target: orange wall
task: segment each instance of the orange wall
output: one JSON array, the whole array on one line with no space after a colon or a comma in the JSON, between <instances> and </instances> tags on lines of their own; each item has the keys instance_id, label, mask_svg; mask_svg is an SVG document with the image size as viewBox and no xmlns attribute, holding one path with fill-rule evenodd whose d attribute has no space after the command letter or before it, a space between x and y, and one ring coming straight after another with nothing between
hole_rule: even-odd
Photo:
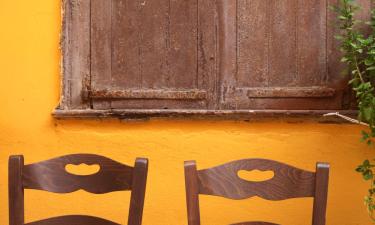
<instances>
[{"instance_id":1,"label":"orange wall","mask_svg":"<svg viewBox=\"0 0 375 225\"><path fill-rule=\"evenodd\" d=\"M200 168L205 168L236 159L252 157L268 158L285 162L312 171L316 161L329 161L332 167L329 191L328 225L363 225L370 224L362 202L367 186L353 170L364 158L374 158L374 151L359 142L359 133L361 128L355 125L321 124L311 122L293 123L278 121L251 122L219 121L177 121L169 120L126 122L115 120L69 120L61 121L53 119L50 113L58 103L60 83L59 64L60 0L0 0L0 210L0 224L8 224L7 191L7 159L10 154L24 154L26 163L34 162L65 154L82 152L102 154L124 163L132 164L136 156L144 156L150 159L150 166L144 215L144 225L167 225L186 224L183 169L183 160L196 159ZM266 220L288 225L299 225L310 224L312 199L298 199L275 202L271 202L255 198L247 200L236 201L213 197L201 197L202 224L211 225L221 225L248 220ZM63 214L89 214L99 216L125 224L129 199L129 193L120 192L97 196L90 195L82 191L67 195L60 195L35 191L26 191L26 222Z\"/></svg>"}]
</instances>

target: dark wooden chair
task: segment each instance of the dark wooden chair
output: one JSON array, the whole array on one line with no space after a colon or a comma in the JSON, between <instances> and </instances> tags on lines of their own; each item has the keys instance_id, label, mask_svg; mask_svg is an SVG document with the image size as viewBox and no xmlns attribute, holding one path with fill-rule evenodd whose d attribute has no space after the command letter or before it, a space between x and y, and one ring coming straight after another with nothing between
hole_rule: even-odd
<instances>
[{"instance_id":1,"label":"dark wooden chair","mask_svg":"<svg viewBox=\"0 0 375 225\"><path fill-rule=\"evenodd\" d=\"M200 225L199 194L218 196L238 200L258 196L264 199L271 200L282 200L291 198L308 197L314 197L312 225L325 225L325 219L327 199L329 172L329 164L323 163L317 163L316 168L316 172L311 172L299 169L285 164L270 160L262 159L245 159L232 162L212 168L201 170L197 170L196 161L189 161L185 162L185 177L188 219L188 225ZM241 170L248 170L273 171L274 175L271 179L259 182L248 181L240 178L237 173ZM245 222L232 225L277 225L277 224L266 222Z\"/></svg>"},{"instance_id":2,"label":"dark wooden chair","mask_svg":"<svg viewBox=\"0 0 375 225\"><path fill-rule=\"evenodd\" d=\"M101 194L116 191L120 191L131 190L131 197L128 221L128 225L141 225L144 201L148 168L148 160L143 158L137 158L134 167L127 166L105 157L91 154L75 154L60 157L28 165L24 165L24 159L22 155L12 156L9 159L9 225L25 225L24 220L24 189L34 189L57 193L70 193L82 189L88 192L96 194ZM70 215L66 216L56 217L29 223L26 225L120 225L111 221L91 216L79 215ZM96 173L88 176L71 174L65 170L65 166L69 164L78 165L83 163L89 165L98 164L101 169Z\"/></svg>"}]
</instances>

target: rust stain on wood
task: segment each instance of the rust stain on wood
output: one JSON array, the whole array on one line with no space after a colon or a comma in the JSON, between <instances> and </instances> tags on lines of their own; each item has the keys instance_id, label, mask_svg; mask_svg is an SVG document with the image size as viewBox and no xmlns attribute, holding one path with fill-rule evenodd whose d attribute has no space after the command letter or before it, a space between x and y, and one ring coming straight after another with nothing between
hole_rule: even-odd
<instances>
[{"instance_id":1,"label":"rust stain on wood","mask_svg":"<svg viewBox=\"0 0 375 225\"><path fill-rule=\"evenodd\" d=\"M90 92L90 96L95 99L153 99L180 99L184 100L205 99L207 95L206 90L176 90L154 89L147 89L141 90L93 90Z\"/></svg>"},{"instance_id":2,"label":"rust stain on wood","mask_svg":"<svg viewBox=\"0 0 375 225\"><path fill-rule=\"evenodd\" d=\"M335 89L326 87L274 87L270 88L251 88L247 89L247 96L250 98L286 98L290 97L297 98L310 98L308 97L317 98L322 98L333 97L335 94Z\"/></svg>"}]
</instances>

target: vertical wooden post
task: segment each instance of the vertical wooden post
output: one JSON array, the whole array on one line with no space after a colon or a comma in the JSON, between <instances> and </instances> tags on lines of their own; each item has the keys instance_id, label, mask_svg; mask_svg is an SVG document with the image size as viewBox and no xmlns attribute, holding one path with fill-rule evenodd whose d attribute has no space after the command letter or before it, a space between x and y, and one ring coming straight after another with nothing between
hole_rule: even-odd
<instances>
[{"instance_id":1,"label":"vertical wooden post","mask_svg":"<svg viewBox=\"0 0 375 225\"><path fill-rule=\"evenodd\" d=\"M217 1L218 21L218 35L219 45L218 49L219 59L219 75L222 80L220 95L220 100L222 104L230 89L236 86L234 77L237 77L237 57L238 52L237 43L237 1L219 0ZM220 108L225 107L225 106L220 105Z\"/></svg>"},{"instance_id":2,"label":"vertical wooden post","mask_svg":"<svg viewBox=\"0 0 375 225\"><path fill-rule=\"evenodd\" d=\"M312 224L315 225L325 225L326 221L326 212L327 200L328 190L329 170L330 166L326 163L317 163L316 168L315 194L314 200L313 211L313 220Z\"/></svg>"},{"instance_id":3,"label":"vertical wooden post","mask_svg":"<svg viewBox=\"0 0 375 225\"><path fill-rule=\"evenodd\" d=\"M184 165L185 171L185 177L186 195L187 207L188 221L188 225L200 225L199 199L199 190L198 175L195 161L186 161Z\"/></svg>"},{"instance_id":4,"label":"vertical wooden post","mask_svg":"<svg viewBox=\"0 0 375 225\"><path fill-rule=\"evenodd\" d=\"M9 225L24 225L24 193L22 181L22 173L24 162L23 156L18 155L16 156L10 156L8 163L8 181L9 203Z\"/></svg>"},{"instance_id":5,"label":"vertical wooden post","mask_svg":"<svg viewBox=\"0 0 375 225\"><path fill-rule=\"evenodd\" d=\"M146 187L147 176L148 170L148 159L142 158L137 158L135 164L133 174L132 186L131 191L131 196L129 213L128 220L128 225L141 225L143 212L144 203Z\"/></svg>"}]
</instances>

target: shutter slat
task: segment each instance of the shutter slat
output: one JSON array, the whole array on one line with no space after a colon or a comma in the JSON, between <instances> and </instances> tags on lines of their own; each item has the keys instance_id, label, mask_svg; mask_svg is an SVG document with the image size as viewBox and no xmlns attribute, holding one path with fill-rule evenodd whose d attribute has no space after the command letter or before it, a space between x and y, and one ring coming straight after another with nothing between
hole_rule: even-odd
<instances>
[{"instance_id":1,"label":"shutter slat","mask_svg":"<svg viewBox=\"0 0 375 225\"><path fill-rule=\"evenodd\" d=\"M111 44L112 30L111 31L112 24L111 16L112 10L112 0L92 0L91 3L91 88L106 88L112 86L112 42ZM100 102L93 102L93 107L96 109L106 109L110 108L111 101L102 101Z\"/></svg>"},{"instance_id":2,"label":"shutter slat","mask_svg":"<svg viewBox=\"0 0 375 225\"><path fill-rule=\"evenodd\" d=\"M297 72L298 76L295 83L303 86L308 84L312 86L319 85L326 85L327 81L325 78L327 77L327 47L326 40L327 38L326 31L328 23L326 22L328 8L327 7L327 0L298 0L297 7L298 11L296 20L297 32Z\"/></svg>"},{"instance_id":3,"label":"shutter slat","mask_svg":"<svg viewBox=\"0 0 375 225\"><path fill-rule=\"evenodd\" d=\"M139 35L137 39L140 47L139 52L133 57L139 57L140 63L140 75L142 82L134 87L145 88L163 88L168 86L168 80L170 76L170 72L168 60L168 44L170 36L168 30L169 23L168 18L169 4L168 0L148 1L132 1L137 2L139 10L138 21L139 19ZM123 17L130 19L133 19L124 13Z\"/></svg>"},{"instance_id":4,"label":"shutter slat","mask_svg":"<svg viewBox=\"0 0 375 225\"><path fill-rule=\"evenodd\" d=\"M185 1L175 0L140 1L128 0L92 0L92 7L91 20L92 26L91 87L88 94L93 103L93 109L113 108L176 109L206 109L210 107L214 109L216 101L214 92L216 67L215 54L216 49L215 7L214 0L189 0Z\"/></svg>"},{"instance_id":5,"label":"shutter slat","mask_svg":"<svg viewBox=\"0 0 375 225\"><path fill-rule=\"evenodd\" d=\"M298 34L296 30L296 25L297 21L296 16L298 8L297 7L299 0L281 0L276 1L268 1L269 13L270 19L269 24L265 24L265 26L269 26L269 34L266 40L269 44L268 49L269 47L268 56L269 57L268 64L268 70L267 81L268 86L291 86L296 83L297 73L297 45L296 43ZM247 74L247 78L251 80L251 75ZM253 24L248 24L249 28Z\"/></svg>"},{"instance_id":6,"label":"shutter slat","mask_svg":"<svg viewBox=\"0 0 375 225\"><path fill-rule=\"evenodd\" d=\"M112 47L112 72L111 76L113 80L113 87L132 88L140 88L142 85L141 66L142 68L141 59L141 33L142 25L141 6L138 1L130 0L125 0L119 1L115 0L107 0L107 2L112 1L112 27L110 28L112 33L111 37ZM102 18L92 18L95 20Z\"/></svg>"},{"instance_id":7,"label":"shutter slat","mask_svg":"<svg viewBox=\"0 0 375 225\"><path fill-rule=\"evenodd\" d=\"M170 70L169 73L168 88L197 88L198 62L197 55L198 45L197 41L198 39L197 35L198 23L198 0L170 0L168 21L169 25L168 31L169 35L169 45L168 66Z\"/></svg>"}]
</instances>

